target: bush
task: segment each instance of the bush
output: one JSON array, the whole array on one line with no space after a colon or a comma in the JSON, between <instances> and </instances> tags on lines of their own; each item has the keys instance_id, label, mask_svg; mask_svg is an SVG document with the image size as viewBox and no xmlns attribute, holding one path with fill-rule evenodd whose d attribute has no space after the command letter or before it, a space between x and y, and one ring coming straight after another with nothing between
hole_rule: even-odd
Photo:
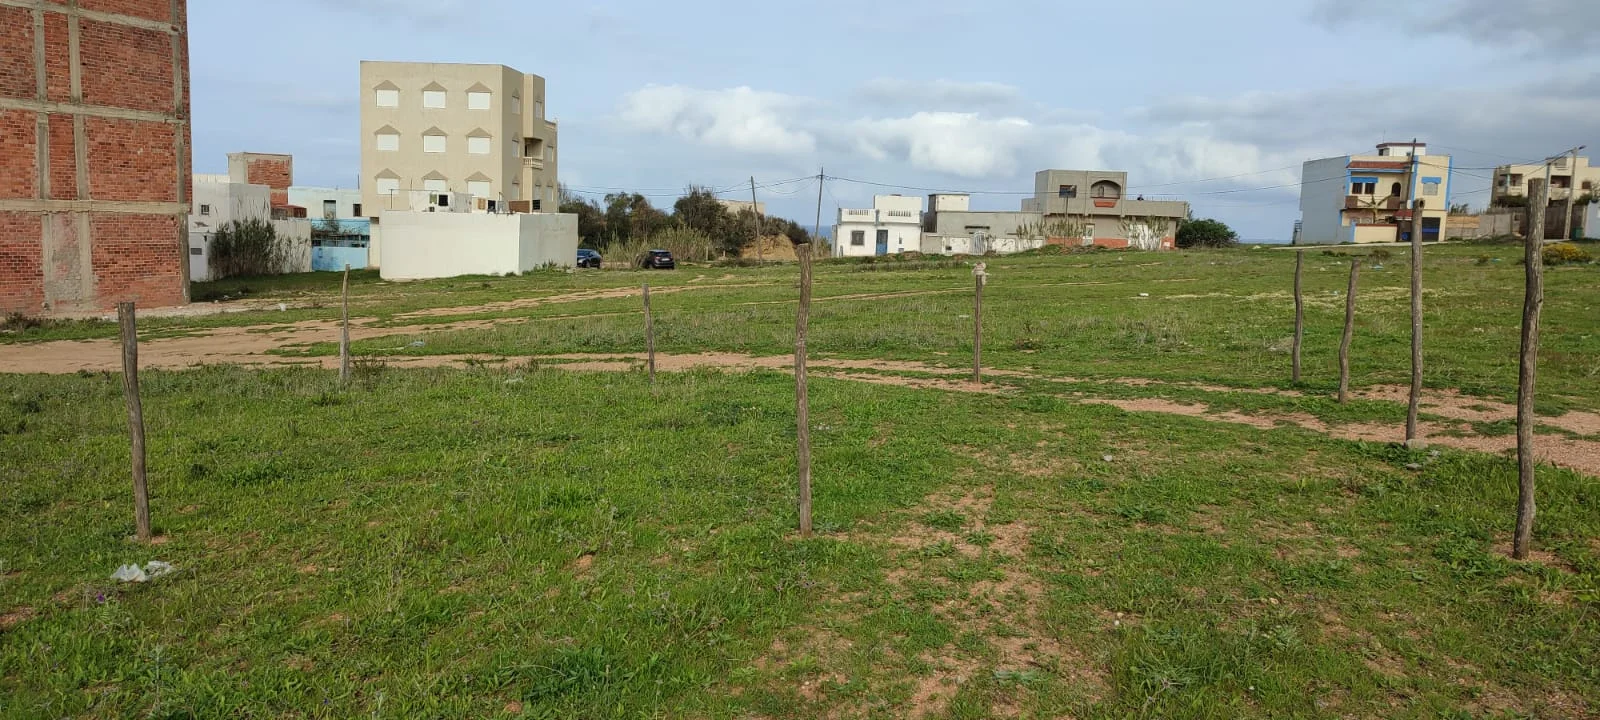
<instances>
[{"instance_id":1,"label":"bush","mask_svg":"<svg viewBox=\"0 0 1600 720\"><path fill-rule=\"evenodd\" d=\"M210 249L209 267L213 281L230 277L271 275L283 272L288 259L288 247L285 241L277 237L274 227L269 221L258 219L243 221L232 221L221 226L215 234Z\"/></svg>"},{"instance_id":2,"label":"bush","mask_svg":"<svg viewBox=\"0 0 1600 720\"><path fill-rule=\"evenodd\" d=\"M1213 219L1205 219L1185 222L1179 228L1176 238L1176 245L1181 249L1204 248L1224 248L1233 247L1238 244L1238 235L1224 223Z\"/></svg>"},{"instance_id":3,"label":"bush","mask_svg":"<svg viewBox=\"0 0 1600 720\"><path fill-rule=\"evenodd\" d=\"M1568 243L1559 243L1543 247L1543 260L1546 265L1554 266L1572 264L1587 264L1593 260L1592 256L1583 249Z\"/></svg>"}]
</instances>

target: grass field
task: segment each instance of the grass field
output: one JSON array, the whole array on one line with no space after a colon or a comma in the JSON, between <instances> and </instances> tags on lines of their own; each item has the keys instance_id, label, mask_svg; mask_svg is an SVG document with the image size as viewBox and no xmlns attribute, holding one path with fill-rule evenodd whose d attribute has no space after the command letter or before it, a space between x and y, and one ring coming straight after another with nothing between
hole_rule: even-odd
<instances>
[{"instance_id":1,"label":"grass field","mask_svg":"<svg viewBox=\"0 0 1600 720\"><path fill-rule=\"evenodd\" d=\"M1516 491L1515 464L1503 456L1448 447L1429 452L1340 438L1337 428L1404 419L1382 388L1408 378L1407 266L1398 257L1364 274L1354 379L1365 395L1347 407L1329 401L1346 275L1342 258L1308 254L1307 383L1288 384L1290 252L1242 251L1153 255L1113 253L992 259L985 307L987 386L955 382L971 350L971 267L952 261L820 264L811 343L820 367L812 392L818 536L794 535L793 380L778 370L643 372L576 372L550 354L640 352L637 282L652 282L662 351L777 356L792 348L793 267L531 275L392 285L364 273L353 286L364 360L350 388L319 367L218 367L146 372L144 390L158 546L130 543L126 425L116 373L0 374L0 717L1230 718L1245 717L1584 718L1600 713L1600 484L1591 474L1542 466L1536 560L1506 559ZM1514 395L1521 278L1516 247L1430 247L1428 388L1485 412L1471 424L1434 407L1427 417L1469 441L1503 441L1509 428L1490 411ZM1600 406L1596 267L1550 268L1540 406L1545 440L1590 449L1600 432L1578 421ZM249 286L254 311L142 321L150 351L323 321L337 314L336 277L306 276L200 288L220 298ZM114 326L74 321L0 332L0 366L59 341L90 354L107 349ZM335 348L300 331L262 357L274 363L325 358ZM180 571L143 586L107 580L120 563L171 561ZM404 356L509 355L515 361L456 368L401 368ZM1210 415L1128 411L1097 402L1205 404ZM1248 418L1307 417L1303 422L1223 423L1221 411Z\"/></svg>"}]
</instances>

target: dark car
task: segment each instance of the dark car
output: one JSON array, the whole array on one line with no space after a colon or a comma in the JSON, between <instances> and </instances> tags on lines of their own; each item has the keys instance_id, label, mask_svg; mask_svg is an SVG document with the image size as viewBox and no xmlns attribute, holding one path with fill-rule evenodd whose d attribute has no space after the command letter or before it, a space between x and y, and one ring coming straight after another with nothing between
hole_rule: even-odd
<instances>
[{"instance_id":1,"label":"dark car","mask_svg":"<svg viewBox=\"0 0 1600 720\"><path fill-rule=\"evenodd\" d=\"M642 267L646 269L675 269L676 265L675 261L670 252L666 250L650 250L642 262Z\"/></svg>"},{"instance_id":2,"label":"dark car","mask_svg":"<svg viewBox=\"0 0 1600 720\"><path fill-rule=\"evenodd\" d=\"M595 268L597 269L602 267L602 257L600 253L594 250L588 249L579 249L577 252L577 268Z\"/></svg>"}]
</instances>

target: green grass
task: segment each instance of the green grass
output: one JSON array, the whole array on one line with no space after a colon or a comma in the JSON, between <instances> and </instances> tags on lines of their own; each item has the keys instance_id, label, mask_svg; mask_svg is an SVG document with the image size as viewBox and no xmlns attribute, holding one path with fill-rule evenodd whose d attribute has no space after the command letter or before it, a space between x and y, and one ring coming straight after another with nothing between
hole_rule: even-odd
<instances>
[{"instance_id":1,"label":"green grass","mask_svg":"<svg viewBox=\"0 0 1600 720\"><path fill-rule=\"evenodd\" d=\"M1560 565L1513 564L1490 548L1509 534L1516 470L1507 460L1448 452L1435 459L1382 446L1337 442L1297 429L1259 430L1020 397L974 396L816 380L814 390L818 538L794 536L792 381L779 373L663 375L653 390L641 375L502 370L428 371L369 368L349 391L323 371L209 369L144 375L156 529L170 541L152 548L130 543L125 426L116 376L0 377L0 513L0 610L23 618L0 633L0 717L487 717L518 709L523 717L905 717L931 687L930 717L981 718L1008 708L1033 717L1487 717L1497 709L1532 717L1579 717L1600 702L1599 490L1593 479L1549 468L1541 472L1540 542ZM106 580L119 563L173 561L180 573L139 587Z\"/></svg>"},{"instance_id":2,"label":"green grass","mask_svg":"<svg viewBox=\"0 0 1600 720\"><path fill-rule=\"evenodd\" d=\"M1248 413L1307 413L1331 424L1404 421L1399 403L1331 401L1346 265L1341 257L1307 254L1308 328L1304 396L1247 392L1287 387L1292 252L1245 250L1170 254L1097 253L988 259L985 365L1029 374L989 377L999 394L955 393L813 379L817 538L796 537L793 380L780 373L716 374L573 373L542 362L452 370L391 369L384 356L471 353L516 356L643 349L636 296L501 307L492 304L652 285L660 350L783 355L793 349L794 267L552 273L397 284L352 274L354 315L395 333L360 342L352 387L319 370L205 368L143 375L157 547L132 544L125 414L115 373L0 378L0 718L81 717L989 718L1590 717L1600 710L1600 492L1596 479L1549 467L1539 469L1538 563L1508 561L1517 468L1505 457L1338 441L1287 424L1274 430L1079 404L1075 392L1102 398L1161 398ZM901 359L964 366L971 350L971 272L959 260L819 262L810 347L818 357ZM1522 273L1515 245L1429 248L1427 385L1503 401L1514 395ZM1548 415L1600 406L1595 266L1549 269L1538 410ZM237 280L195 289L247 312L140 320L146 340L336 317L339 274ZM1409 375L1408 269L1400 257L1364 274L1355 355L1355 385L1403 384ZM114 323L7 321L2 344L116 337ZM137 587L108 580L117 565L156 559L176 563L180 573ZM507 321L490 329L447 329L464 319ZM1475 422L1478 435L1502 436L1511 426ZM1105 382L1122 377L1171 381L1148 387ZM331 343L280 351L328 356Z\"/></svg>"}]
</instances>

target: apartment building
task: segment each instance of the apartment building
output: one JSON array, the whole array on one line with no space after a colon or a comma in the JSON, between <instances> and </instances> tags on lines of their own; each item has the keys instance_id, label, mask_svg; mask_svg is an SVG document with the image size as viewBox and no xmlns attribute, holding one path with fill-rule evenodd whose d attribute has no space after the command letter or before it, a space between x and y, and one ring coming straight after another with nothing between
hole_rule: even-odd
<instances>
[{"instance_id":1,"label":"apartment building","mask_svg":"<svg viewBox=\"0 0 1600 720\"><path fill-rule=\"evenodd\" d=\"M190 188L190 109L186 0L155 2L0 2L0 312L33 314L103 310L123 300L145 307L181 304L188 301L186 221Z\"/></svg>"},{"instance_id":2,"label":"apartment building","mask_svg":"<svg viewBox=\"0 0 1600 720\"><path fill-rule=\"evenodd\" d=\"M1189 204L1183 201L1146 199L1142 196L1127 197L1127 172L1117 171L1043 170L1035 174L1035 196L1022 201L1020 211L972 211L966 195L930 195L931 211L923 224L930 238L929 248L958 253L962 247L975 254L989 251L1006 252L1030 249L1047 244L1152 250L1173 249L1178 225L1188 217Z\"/></svg>"},{"instance_id":3,"label":"apartment building","mask_svg":"<svg viewBox=\"0 0 1600 720\"><path fill-rule=\"evenodd\" d=\"M554 211L558 203L557 124L546 118L546 79L501 65L382 62L364 61L361 66L361 126L363 210L375 217L391 210L427 210L411 206L412 190L435 194L466 193L477 211Z\"/></svg>"},{"instance_id":4,"label":"apartment building","mask_svg":"<svg viewBox=\"0 0 1600 720\"><path fill-rule=\"evenodd\" d=\"M1569 156L1563 156L1553 160L1550 166L1550 200L1564 202L1576 187L1578 199L1592 194L1600 183L1600 168L1592 167L1588 157L1578 156L1575 160ZM1491 194L1491 206L1508 204L1507 198L1525 198L1530 196L1530 185L1535 181L1544 181L1546 170L1544 163L1530 164L1501 166L1496 169ZM1510 201L1521 206L1522 202Z\"/></svg>"},{"instance_id":5,"label":"apartment building","mask_svg":"<svg viewBox=\"0 0 1600 720\"><path fill-rule=\"evenodd\" d=\"M1349 155L1309 161L1303 165L1301 192L1301 218L1296 245L1409 242L1412 223L1411 199L1424 200L1423 229L1424 241L1440 241L1450 206L1453 166L1452 156L1428 154L1426 143L1380 143L1373 155Z\"/></svg>"},{"instance_id":6,"label":"apartment building","mask_svg":"<svg viewBox=\"0 0 1600 720\"><path fill-rule=\"evenodd\" d=\"M922 250L922 201L920 197L907 197L899 195L876 195L871 209L839 209L838 221L833 230L833 257L849 257L882 256Z\"/></svg>"}]
</instances>

